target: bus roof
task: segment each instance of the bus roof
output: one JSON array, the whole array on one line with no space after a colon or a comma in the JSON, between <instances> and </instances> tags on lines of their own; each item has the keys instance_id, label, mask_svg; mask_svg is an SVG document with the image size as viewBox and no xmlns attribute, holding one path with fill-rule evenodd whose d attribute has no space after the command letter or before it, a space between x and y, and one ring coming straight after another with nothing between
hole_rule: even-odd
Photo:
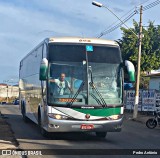
<instances>
[{"instance_id":1,"label":"bus roof","mask_svg":"<svg viewBox=\"0 0 160 158\"><path fill-rule=\"evenodd\" d=\"M30 53L31 53L35 50L46 41L48 43L78 43L93 44L101 44L115 46L119 46L117 42L116 41L103 39L97 38L89 38L85 37L87 38L81 37L49 37L51 38L47 38L45 39L33 49L20 61L24 60Z\"/></svg>"},{"instance_id":2,"label":"bus roof","mask_svg":"<svg viewBox=\"0 0 160 158\"><path fill-rule=\"evenodd\" d=\"M52 37L50 38L49 39L49 43L58 43L56 42L61 43L83 43L98 44L105 44L110 45L119 46L117 42L110 40L101 39L97 38L90 38L74 37Z\"/></svg>"}]
</instances>

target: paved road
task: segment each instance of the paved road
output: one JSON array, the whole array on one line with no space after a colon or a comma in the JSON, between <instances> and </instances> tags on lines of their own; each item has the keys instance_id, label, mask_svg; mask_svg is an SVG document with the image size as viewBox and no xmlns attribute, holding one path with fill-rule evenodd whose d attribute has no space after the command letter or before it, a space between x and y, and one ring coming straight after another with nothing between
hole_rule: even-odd
<instances>
[{"instance_id":1,"label":"paved road","mask_svg":"<svg viewBox=\"0 0 160 158\"><path fill-rule=\"evenodd\" d=\"M97 138L94 133L69 133L55 134L51 135L51 138L45 138L40 134L39 129L33 122L25 123L23 122L22 117L19 110L17 105L0 105L0 109L3 114L8 118L7 120L15 134L15 136L19 143L19 147L22 149L160 149L160 128L158 127L153 130L148 129L144 124L125 119L122 132L114 133L108 133L105 139L103 138ZM64 157L83 157L81 156L68 156L56 155L54 156L59 158ZM138 157L153 157L155 156L142 156L135 156ZM136 157L134 156L120 156L123 157ZM109 156L99 156L102 157L111 157ZM121 157L119 156L111 156L114 157ZM93 158L98 156L92 156ZM160 157L160 156L156 156L156 157ZM85 156L88 157L90 156Z\"/></svg>"}]
</instances>

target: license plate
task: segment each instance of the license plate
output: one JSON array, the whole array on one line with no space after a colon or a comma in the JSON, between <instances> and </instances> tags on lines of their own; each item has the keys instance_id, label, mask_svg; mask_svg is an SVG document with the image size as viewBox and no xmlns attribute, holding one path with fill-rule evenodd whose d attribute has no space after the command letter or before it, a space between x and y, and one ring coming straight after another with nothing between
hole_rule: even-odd
<instances>
[{"instance_id":1,"label":"license plate","mask_svg":"<svg viewBox=\"0 0 160 158\"><path fill-rule=\"evenodd\" d=\"M91 125L87 124L82 124L80 128L85 130L89 130L94 128L94 125L90 124Z\"/></svg>"}]
</instances>

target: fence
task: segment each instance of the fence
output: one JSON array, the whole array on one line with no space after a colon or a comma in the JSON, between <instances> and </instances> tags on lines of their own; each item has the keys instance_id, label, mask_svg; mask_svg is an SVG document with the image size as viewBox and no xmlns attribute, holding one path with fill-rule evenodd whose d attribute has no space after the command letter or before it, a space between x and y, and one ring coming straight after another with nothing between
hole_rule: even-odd
<instances>
[{"instance_id":1,"label":"fence","mask_svg":"<svg viewBox=\"0 0 160 158\"><path fill-rule=\"evenodd\" d=\"M139 98L138 111L155 111L156 109L160 109L160 91L154 90L140 90L139 93ZM124 100L125 104L125 109L132 110L133 110L134 106L135 95L135 91L133 90L126 90L125 92L125 96Z\"/></svg>"}]
</instances>

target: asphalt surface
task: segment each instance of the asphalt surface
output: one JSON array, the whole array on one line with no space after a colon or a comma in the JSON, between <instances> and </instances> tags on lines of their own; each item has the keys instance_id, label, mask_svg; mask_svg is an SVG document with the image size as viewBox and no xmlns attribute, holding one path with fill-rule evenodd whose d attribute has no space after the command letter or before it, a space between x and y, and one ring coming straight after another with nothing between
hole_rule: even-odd
<instances>
[{"instance_id":1,"label":"asphalt surface","mask_svg":"<svg viewBox=\"0 0 160 158\"><path fill-rule=\"evenodd\" d=\"M107 155L94 155L97 151L101 151L101 149L109 150L114 149L138 149L136 150L147 149L160 149L160 128L158 127L152 130L148 129L145 125L139 122L129 120L125 117L122 129L123 128L121 132L115 133L108 133L106 138L100 138L96 137L94 133L69 133L53 134L48 138L44 138L40 133L38 126L32 122L26 123L23 122L22 117L20 113L18 105L0 105L0 109L7 119L7 122L10 124L16 138L19 143L19 148L24 150L39 149L43 149L44 151L47 149L55 150L56 149L90 149L90 151L93 151L93 156L85 155L77 155L78 152L81 152L81 150L72 150L72 152L75 152L75 155L63 155L66 150L61 150L62 155L55 155L49 156L45 155L41 156L35 156L38 157L58 157L56 158L66 157L70 158L75 157L79 158L80 157L110 157L116 158L121 157L160 157L160 156L148 155L141 155L137 156L124 155L120 156L114 155L115 156ZM31 155L27 157L32 157Z\"/></svg>"}]
</instances>

